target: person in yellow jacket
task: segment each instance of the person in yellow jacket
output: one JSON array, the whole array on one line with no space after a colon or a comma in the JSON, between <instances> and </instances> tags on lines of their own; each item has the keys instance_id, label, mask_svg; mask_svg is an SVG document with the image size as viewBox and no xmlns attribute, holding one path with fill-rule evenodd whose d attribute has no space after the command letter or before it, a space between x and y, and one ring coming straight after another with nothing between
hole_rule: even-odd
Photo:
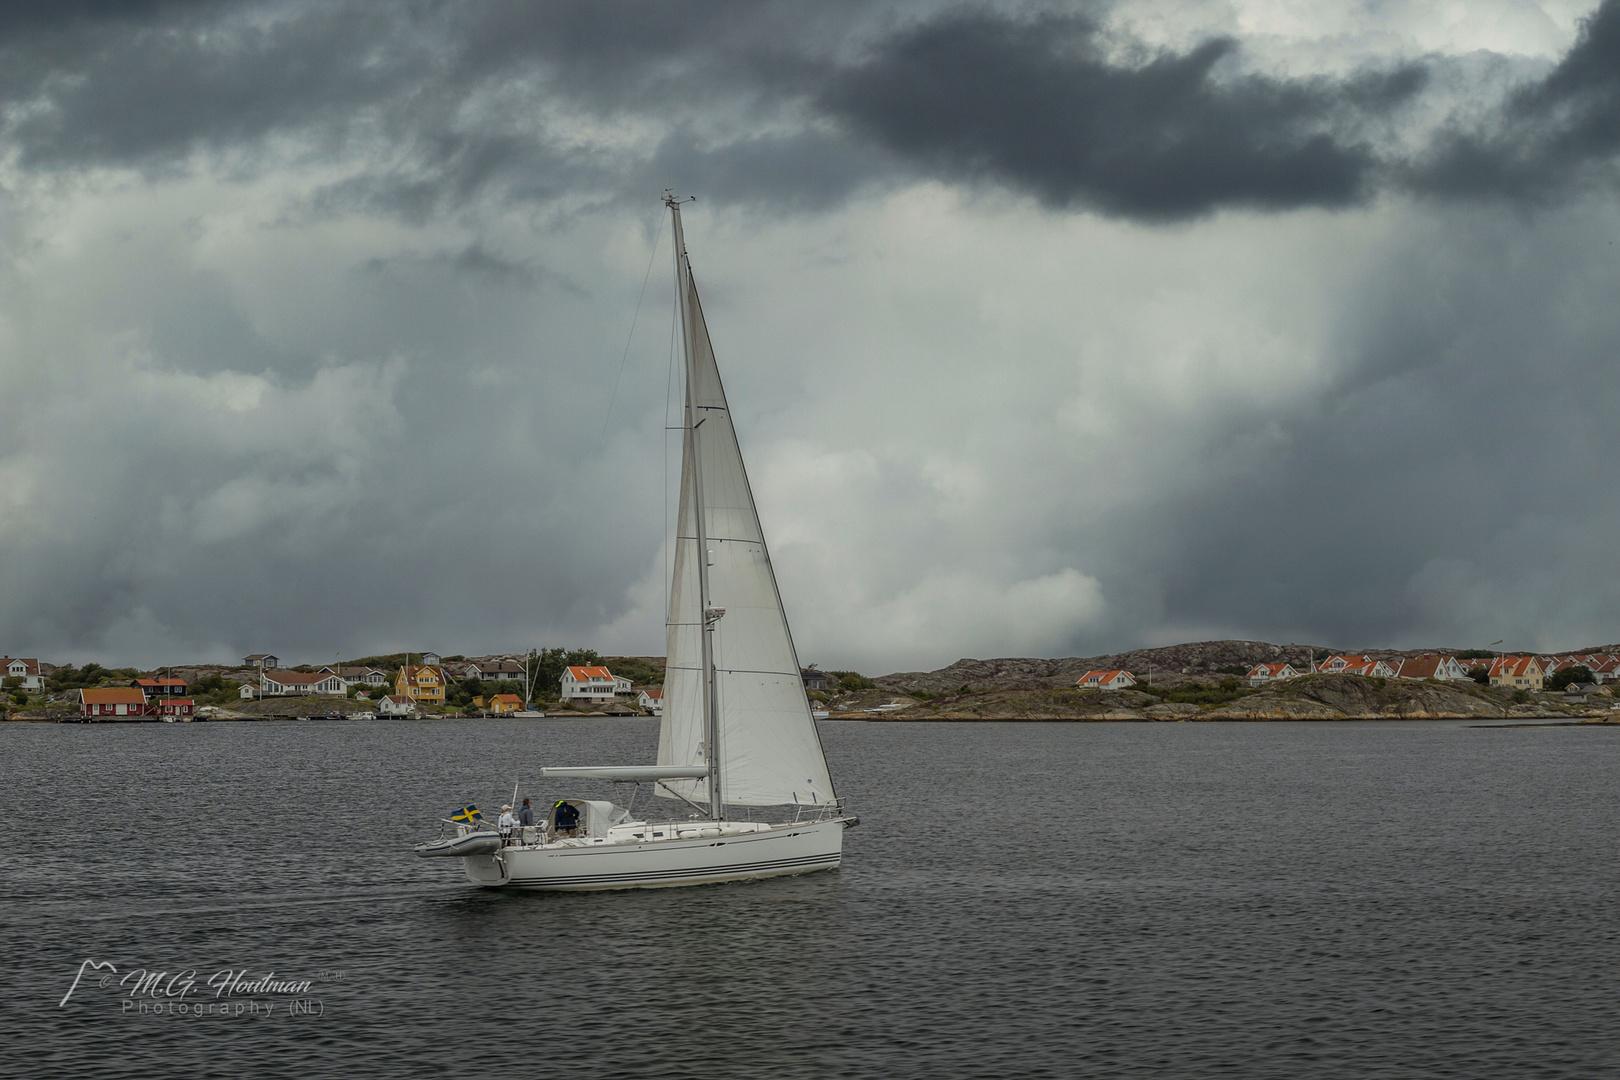
<instances>
[{"instance_id":1,"label":"person in yellow jacket","mask_svg":"<svg viewBox=\"0 0 1620 1080\"><path fill-rule=\"evenodd\" d=\"M554 821L556 834L560 836L573 836L577 835L579 816L579 810L574 806L566 801L559 801L554 808Z\"/></svg>"}]
</instances>

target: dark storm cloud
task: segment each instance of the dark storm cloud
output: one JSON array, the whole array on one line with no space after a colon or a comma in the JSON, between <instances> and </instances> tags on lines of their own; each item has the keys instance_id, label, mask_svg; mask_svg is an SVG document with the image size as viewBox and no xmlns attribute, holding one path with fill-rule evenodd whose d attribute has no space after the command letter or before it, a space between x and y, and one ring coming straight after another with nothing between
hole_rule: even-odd
<instances>
[{"instance_id":1,"label":"dark storm cloud","mask_svg":"<svg viewBox=\"0 0 1620 1080\"><path fill-rule=\"evenodd\" d=\"M101 423L80 429L83 387L44 402L10 392L0 441L59 534L3 561L6 631L50 641L137 643L167 628L188 647L312 649L312 615L340 646L386 629L392 649L461 627L488 646L514 625L602 626L624 611L625 567L650 564L654 538L586 530L565 495L580 478L614 489L618 505L655 506L662 493L625 435L605 429L598 398L659 431L663 374L639 392L601 377L621 361L645 252L618 250L669 184L733 206L809 212L918 179L1001 187L1055 206L1155 222L1239 208L1347 207L1382 191L1424 192L1433 202L1349 219L1375 230L1394 212L1443 220L1378 261L1359 292L1323 304L1343 311L1333 344L1300 360L1341 374L1326 391L1252 409L1218 395L1183 425L1223 433L1185 442L1186 489L1145 487L1136 521L1098 513L1098 533L1052 548L1101 581L1115 622L1077 653L1110 652L1158 625L1209 625L1351 646L1427 634L1450 645L1579 624L1587 607L1615 603L1610 554L1591 542L1620 528L1606 494L1620 399L1613 387L1612 215L1545 211L1533 223L1493 221L1502 200L1535 204L1606 181L1620 143L1620 0L1607 0L1551 70L1426 142L1418 122L1449 108L1441 58L1341 78L1254 74L1239 44L1223 37L1178 50L1119 49L1084 18L982 8L777 4L88 4L0 6L0 152L41 175L114 166L170 178L189 168L269 182L252 206L195 226L165 218L138 250L122 238L188 191L114 207L96 245L48 244L62 286L34 302L8 278L9 325L36 333L12 384L38 396L80 355ZM402 567L456 583L430 600L397 587ZM292 267L265 251L282 228L310 228ZM1317 228L1305 218L1237 222L1232 247L1274 228ZM839 413L894 406L857 382ZM899 625L935 610L974 611L979 592L968 603L900 605ZM1034 540L997 541L1009 563L1039 563ZM316 235L357 210L396 218ZM923 484L868 514L938 498ZM880 300L848 309L854 339ZM883 540L838 558L869 561L895 544ZM983 365L944 346L929 364ZM906 594L900 571L871 595ZM536 549L568 571L535 573ZM925 313L901 337L938 331ZM537 583L490 590L481 579ZM1120 367L1151 361L1122 348Z\"/></svg>"},{"instance_id":2,"label":"dark storm cloud","mask_svg":"<svg viewBox=\"0 0 1620 1080\"><path fill-rule=\"evenodd\" d=\"M859 167L864 157L804 131L775 136L751 128L826 64L805 54L836 47L835 16L848 5L828 5L811 14L772 4L491 4L472 8L352 3L283 8L156 6L117 18L91 5L84 17L17 19L0 42L0 94L13 113L5 132L27 167L60 169L108 165L149 169L172 166L194 151L251 152L278 135L302 139L317 153L374 153L379 162L326 196L333 208L363 203L416 219L496 186L529 201L588 192L610 193L651 178L711 180L741 192L727 177L758 168L763 191L828 184L842 194L850 187L840 155ZM647 150L604 153L549 136L533 118L552 106L604 124L632 116L665 133ZM796 52L772 43L784 29ZM713 113L730 114L721 130L707 120ZM695 122L707 123L707 135L693 135Z\"/></svg>"},{"instance_id":3,"label":"dark storm cloud","mask_svg":"<svg viewBox=\"0 0 1620 1080\"><path fill-rule=\"evenodd\" d=\"M1339 376L1322 393L1256 414L1239 409L1222 417L1202 467L1235 479L1203 484L1189 498L1161 501L1126 535L1158 537L1166 550L1146 560L1127 553L1122 561L1138 576L1162 567L1163 604L1172 621L1187 625L1263 628L1273 637L1356 648L1381 643L1478 647L1505 637L1510 648L1568 648L1611 641L1620 589L1609 569L1619 517L1609 497L1608 463L1620 456L1620 392L1612 377L1620 331L1620 316L1610 299L1620 265L1613 213L1587 208L1527 221L1479 207L1416 226L1345 299L1329 351Z\"/></svg>"},{"instance_id":4,"label":"dark storm cloud","mask_svg":"<svg viewBox=\"0 0 1620 1080\"><path fill-rule=\"evenodd\" d=\"M1443 197L1500 197L1529 202L1543 202L1581 184L1615 184L1614 156L1620 149L1620 0L1605 0L1583 23L1576 43L1546 78L1517 89L1500 108L1470 129L1450 128L1436 137L1434 147L1411 169L1410 184L1420 192Z\"/></svg>"},{"instance_id":5,"label":"dark storm cloud","mask_svg":"<svg viewBox=\"0 0 1620 1080\"><path fill-rule=\"evenodd\" d=\"M1004 186L1054 205L1143 219L1186 218L1221 208L1345 207L1391 185L1443 197L1543 198L1605 171L1620 143L1620 0L1604 0L1557 68L1467 125L1451 123L1411 162L1395 146L1406 105L1424 92L1434 60L1338 78L1245 73L1239 42L1217 37L1182 52L1121 48L1088 17L962 8L937 15L900 6L725 4L384 5L361 3L279 7L166 3L25 7L0 20L0 91L10 109L6 132L27 167L106 165L170 168L197 150L231 153L241 169L274 137L293 137L315 154L343 153L370 163L316 200L330 209L362 205L419 222L491 190L528 203L582 195L601 201L674 184L723 200L805 210L829 208L862 189L926 176ZM556 108L599 125L631 124L650 136L611 147L558 135L535 118Z\"/></svg>"},{"instance_id":6,"label":"dark storm cloud","mask_svg":"<svg viewBox=\"0 0 1620 1080\"><path fill-rule=\"evenodd\" d=\"M1339 82L1323 79L1292 81L1253 75L1221 79L1216 69L1238 49L1231 39L1214 39L1184 54L1164 53L1132 67L1108 60L1094 23L1051 15L1026 23L979 12L935 21L882 45L871 60L843 75L825 97L829 109L895 151L943 175L992 181L1034 193L1050 206L1093 206L1110 213L1148 218L1189 216L1230 204L1280 209L1302 206L1343 206L1365 195L1379 159L1371 145L1352 134L1358 122L1387 116L1421 88L1425 74L1416 67Z\"/></svg>"}]
</instances>

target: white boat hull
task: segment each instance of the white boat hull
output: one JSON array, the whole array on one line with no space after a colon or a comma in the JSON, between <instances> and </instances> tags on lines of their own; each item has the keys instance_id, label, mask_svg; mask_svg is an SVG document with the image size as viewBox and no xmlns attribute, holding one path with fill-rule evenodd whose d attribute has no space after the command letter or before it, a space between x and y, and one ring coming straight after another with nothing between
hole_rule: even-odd
<instances>
[{"instance_id":1,"label":"white boat hull","mask_svg":"<svg viewBox=\"0 0 1620 1080\"><path fill-rule=\"evenodd\" d=\"M840 865L845 819L776 826L766 831L711 837L589 846L508 847L493 855L467 856L462 862L469 881L485 887L565 891L578 891L682 886L807 873Z\"/></svg>"}]
</instances>

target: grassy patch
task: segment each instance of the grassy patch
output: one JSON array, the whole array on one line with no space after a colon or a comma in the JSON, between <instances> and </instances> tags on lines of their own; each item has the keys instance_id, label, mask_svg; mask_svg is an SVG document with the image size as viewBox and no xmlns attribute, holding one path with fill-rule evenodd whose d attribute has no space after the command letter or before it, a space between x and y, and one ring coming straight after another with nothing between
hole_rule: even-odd
<instances>
[{"instance_id":1,"label":"grassy patch","mask_svg":"<svg viewBox=\"0 0 1620 1080\"><path fill-rule=\"evenodd\" d=\"M1226 678L1217 683L1196 682L1173 687L1153 686L1139 684L1132 689L1157 697L1163 702L1195 704L1203 707L1218 706L1259 692L1257 688L1245 686L1236 678Z\"/></svg>"}]
</instances>

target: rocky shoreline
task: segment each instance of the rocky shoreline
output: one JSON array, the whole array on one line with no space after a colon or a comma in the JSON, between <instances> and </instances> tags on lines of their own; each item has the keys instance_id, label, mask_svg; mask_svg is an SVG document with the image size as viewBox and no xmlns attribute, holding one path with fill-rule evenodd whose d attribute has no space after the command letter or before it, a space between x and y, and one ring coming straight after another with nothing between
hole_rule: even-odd
<instances>
[{"instance_id":1,"label":"rocky shoreline","mask_svg":"<svg viewBox=\"0 0 1620 1080\"><path fill-rule=\"evenodd\" d=\"M829 719L865 721L1089 721L1093 722L1354 720L1537 719L1620 723L1620 702L1569 703L1554 695L1537 695L1520 704L1509 693L1472 684L1374 679L1344 675L1314 675L1276 683L1228 701L1210 705L1168 701L1139 690L1104 691L1071 689L961 690L947 694L866 692L853 701L838 701L829 708Z\"/></svg>"}]
</instances>

